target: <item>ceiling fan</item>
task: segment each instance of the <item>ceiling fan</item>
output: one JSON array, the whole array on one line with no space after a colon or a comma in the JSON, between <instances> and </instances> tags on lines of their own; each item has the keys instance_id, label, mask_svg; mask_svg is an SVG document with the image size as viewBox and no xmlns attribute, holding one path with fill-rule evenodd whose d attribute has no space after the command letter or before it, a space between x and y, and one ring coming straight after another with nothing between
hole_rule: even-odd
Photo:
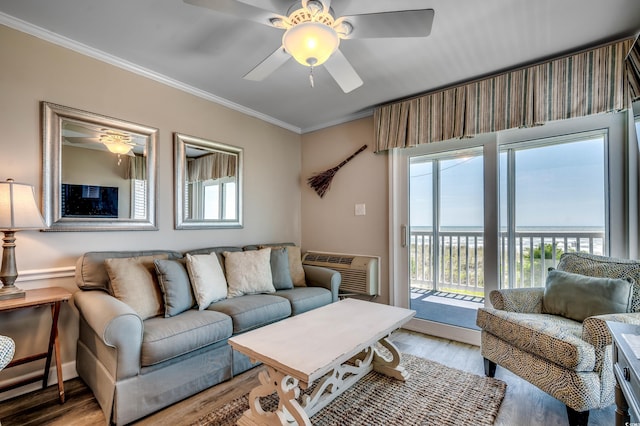
<instances>
[{"instance_id":1,"label":"ceiling fan","mask_svg":"<svg viewBox=\"0 0 640 426\"><path fill-rule=\"evenodd\" d=\"M434 15L433 9L401 10L376 13L360 14L336 17L331 6L333 0L299 0L289 7L285 16L280 14L254 6L239 0L184 0L185 3L206 8L238 18L285 30L281 46L242 78L260 82L285 63L293 56L296 61L311 68L310 81L313 87L313 68L322 64L346 94L361 86L363 82L353 67L339 49L340 40L351 39L412 37L425 37L430 34Z\"/></svg>"},{"instance_id":2,"label":"ceiling fan","mask_svg":"<svg viewBox=\"0 0 640 426\"><path fill-rule=\"evenodd\" d=\"M119 155L124 155L135 156L134 149L138 147L144 148L145 144L144 141L137 141L138 137L134 134L109 128L102 128L90 125L79 125L72 123L66 123L62 130L62 136L64 141L72 145L96 149L105 148L112 153Z\"/></svg>"}]
</instances>

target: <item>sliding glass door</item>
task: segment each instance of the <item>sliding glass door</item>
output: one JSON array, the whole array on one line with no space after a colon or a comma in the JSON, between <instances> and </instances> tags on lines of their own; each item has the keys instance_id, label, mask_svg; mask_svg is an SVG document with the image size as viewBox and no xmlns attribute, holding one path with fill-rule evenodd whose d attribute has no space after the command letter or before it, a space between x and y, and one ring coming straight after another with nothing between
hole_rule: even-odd
<instances>
[{"instance_id":1,"label":"sliding glass door","mask_svg":"<svg viewBox=\"0 0 640 426\"><path fill-rule=\"evenodd\" d=\"M483 161L481 149L459 150L433 155L416 155L409 158L409 198L410 224L409 228L410 274L410 308L416 310L416 318L469 328L475 328L476 309L483 305L484 296L483 251Z\"/></svg>"},{"instance_id":2,"label":"sliding glass door","mask_svg":"<svg viewBox=\"0 0 640 426\"><path fill-rule=\"evenodd\" d=\"M638 197L627 186L629 170L637 167L636 157L626 157L627 149L635 148L636 140L628 141L625 134L627 118L621 114L551 124L536 128L476 136L471 140L454 140L395 151L390 157L389 172L391 181L390 206L390 251L391 303L416 310L416 319L408 326L414 330L479 345L479 333L475 324L476 308L487 304L490 290L502 288L524 288L544 286L548 268L556 265L564 252L579 252L624 257L635 252L629 232L638 218L626 212Z\"/></svg>"}]
</instances>

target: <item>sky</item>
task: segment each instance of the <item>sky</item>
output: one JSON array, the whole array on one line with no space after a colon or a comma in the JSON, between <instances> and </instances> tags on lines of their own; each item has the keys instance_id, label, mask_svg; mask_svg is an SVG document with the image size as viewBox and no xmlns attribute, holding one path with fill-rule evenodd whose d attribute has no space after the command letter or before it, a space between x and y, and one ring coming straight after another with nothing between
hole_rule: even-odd
<instances>
[{"instance_id":1,"label":"sky","mask_svg":"<svg viewBox=\"0 0 640 426\"><path fill-rule=\"evenodd\" d=\"M545 226L580 227L604 227L605 213L604 169L604 142L603 138L516 150L516 226L520 228ZM483 227L483 170L482 155L472 157L441 160L441 226ZM412 226L432 226L432 162L412 162L410 169L410 213ZM506 153L502 153L500 163L501 223L506 226Z\"/></svg>"}]
</instances>

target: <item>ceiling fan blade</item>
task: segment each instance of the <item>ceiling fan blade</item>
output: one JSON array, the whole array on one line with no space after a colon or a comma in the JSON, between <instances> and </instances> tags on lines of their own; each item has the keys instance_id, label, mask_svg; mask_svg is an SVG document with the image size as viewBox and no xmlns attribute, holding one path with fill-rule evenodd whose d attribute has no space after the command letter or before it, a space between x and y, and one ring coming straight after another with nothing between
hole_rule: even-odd
<instances>
[{"instance_id":1,"label":"ceiling fan blade","mask_svg":"<svg viewBox=\"0 0 640 426\"><path fill-rule=\"evenodd\" d=\"M367 14L346 16L341 17L353 26L352 32L344 38L350 39L355 38L386 38L409 37L425 37L430 34L434 17L434 9L423 9Z\"/></svg>"},{"instance_id":2,"label":"ceiling fan blade","mask_svg":"<svg viewBox=\"0 0 640 426\"><path fill-rule=\"evenodd\" d=\"M260 81L264 79L290 59L292 57L281 46L274 52L243 77L245 79L255 81Z\"/></svg>"},{"instance_id":3,"label":"ceiling fan blade","mask_svg":"<svg viewBox=\"0 0 640 426\"><path fill-rule=\"evenodd\" d=\"M64 139L71 143L77 144L84 143L99 143L99 140L96 136L95 138L91 137L82 137L64 136Z\"/></svg>"},{"instance_id":4,"label":"ceiling fan blade","mask_svg":"<svg viewBox=\"0 0 640 426\"><path fill-rule=\"evenodd\" d=\"M217 12L252 21L269 26L273 26L271 19L275 18L280 19L284 18L276 13L241 2L237 0L183 0L185 3L210 9Z\"/></svg>"},{"instance_id":5,"label":"ceiling fan blade","mask_svg":"<svg viewBox=\"0 0 640 426\"><path fill-rule=\"evenodd\" d=\"M328 60L324 64L325 68L338 84L340 86L344 93L348 93L361 86L363 82L352 66L340 50L336 50Z\"/></svg>"}]
</instances>

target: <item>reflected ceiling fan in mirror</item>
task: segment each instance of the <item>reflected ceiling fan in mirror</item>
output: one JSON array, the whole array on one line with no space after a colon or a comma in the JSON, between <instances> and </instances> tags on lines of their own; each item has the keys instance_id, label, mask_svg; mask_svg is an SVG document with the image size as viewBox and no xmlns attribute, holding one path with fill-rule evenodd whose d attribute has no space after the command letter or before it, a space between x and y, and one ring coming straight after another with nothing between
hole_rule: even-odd
<instances>
[{"instance_id":1,"label":"reflected ceiling fan in mirror","mask_svg":"<svg viewBox=\"0 0 640 426\"><path fill-rule=\"evenodd\" d=\"M121 155L135 156L134 149L137 148L144 150L145 146L144 142L140 143L136 142L136 135L126 132L110 128L104 128L86 125L79 125L72 123L65 123L62 130L62 136L64 141L70 145L79 146L96 149L105 148L112 153L118 155L118 166L121 162Z\"/></svg>"},{"instance_id":2,"label":"reflected ceiling fan in mirror","mask_svg":"<svg viewBox=\"0 0 640 426\"><path fill-rule=\"evenodd\" d=\"M242 19L285 30L280 47L243 77L248 80L261 81L275 71L292 57L301 64L310 67L310 82L313 87L313 68L322 64L346 94L361 86L363 82L351 64L339 49L340 41L347 39L416 37L426 37L430 34L434 15L433 9L401 10L336 17L331 6L332 0L305 0L297 1L282 15L236 0L184 0L185 3L206 8Z\"/></svg>"}]
</instances>

